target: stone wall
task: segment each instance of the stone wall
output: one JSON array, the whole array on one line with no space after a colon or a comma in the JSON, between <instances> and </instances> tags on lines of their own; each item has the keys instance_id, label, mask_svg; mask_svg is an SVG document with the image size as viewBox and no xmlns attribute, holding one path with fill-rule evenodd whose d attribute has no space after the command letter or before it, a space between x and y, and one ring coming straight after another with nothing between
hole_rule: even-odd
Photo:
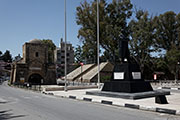
<instances>
[{"instance_id":1,"label":"stone wall","mask_svg":"<svg viewBox=\"0 0 180 120\"><path fill-rule=\"evenodd\" d=\"M23 59L20 61L16 63L13 63L12 67L11 82L11 83L18 84L23 84L27 82L29 82L29 78L32 82L32 77L31 79L30 76L37 75L42 77L39 77L43 80L36 80L43 82L38 84L56 84L56 77L55 64L49 64L48 61L48 47L46 44L42 43L42 41L35 39L36 40L31 40L31 41L24 44L23 47ZM35 83L37 82L35 81L34 81Z\"/></svg>"}]
</instances>

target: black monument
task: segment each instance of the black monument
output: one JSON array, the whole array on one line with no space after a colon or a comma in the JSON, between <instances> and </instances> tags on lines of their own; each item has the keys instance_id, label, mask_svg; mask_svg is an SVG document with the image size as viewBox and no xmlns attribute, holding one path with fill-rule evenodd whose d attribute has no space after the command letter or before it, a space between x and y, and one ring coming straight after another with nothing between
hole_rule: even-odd
<instances>
[{"instance_id":1,"label":"black monument","mask_svg":"<svg viewBox=\"0 0 180 120\"><path fill-rule=\"evenodd\" d=\"M134 63L132 63L130 59L130 55L128 47L128 40L119 40L119 63L116 63L112 74L111 81L105 83L103 88L102 91L120 92L131 93L144 92L149 91L153 91L153 90L149 82L145 82L142 75L138 64Z\"/></svg>"},{"instance_id":2,"label":"black monument","mask_svg":"<svg viewBox=\"0 0 180 120\"><path fill-rule=\"evenodd\" d=\"M139 65L136 63L131 62L130 55L128 47L128 40L119 40L119 62L115 64L114 68L110 82L105 82L103 87L101 91L89 91L85 93L88 95L95 95L102 96L119 98L130 99L138 99L150 97L155 97L155 102L161 104L166 104L168 103L166 99L165 95L170 95L170 93L169 91L157 90L153 90L149 82L148 82L143 79L143 75L141 73Z\"/></svg>"}]
</instances>

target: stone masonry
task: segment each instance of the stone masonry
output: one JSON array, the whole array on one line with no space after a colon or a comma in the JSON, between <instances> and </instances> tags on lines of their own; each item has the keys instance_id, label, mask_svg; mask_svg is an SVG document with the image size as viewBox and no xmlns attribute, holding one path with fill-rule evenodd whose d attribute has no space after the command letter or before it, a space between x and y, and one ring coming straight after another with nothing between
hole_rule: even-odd
<instances>
[{"instance_id":1,"label":"stone masonry","mask_svg":"<svg viewBox=\"0 0 180 120\"><path fill-rule=\"evenodd\" d=\"M22 84L26 83L35 84L56 84L56 77L55 64L53 63L50 64L48 61L48 46L42 42L43 41L36 39L34 39L30 41L25 43L23 46L23 57L20 61L12 63L11 78L11 84Z\"/></svg>"}]
</instances>

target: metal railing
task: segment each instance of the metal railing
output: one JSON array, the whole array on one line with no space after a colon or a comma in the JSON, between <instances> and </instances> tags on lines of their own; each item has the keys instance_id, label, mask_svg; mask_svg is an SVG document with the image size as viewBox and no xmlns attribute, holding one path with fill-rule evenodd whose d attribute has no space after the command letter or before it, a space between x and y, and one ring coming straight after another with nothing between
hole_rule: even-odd
<instances>
[{"instance_id":1,"label":"metal railing","mask_svg":"<svg viewBox=\"0 0 180 120\"><path fill-rule=\"evenodd\" d=\"M84 86L97 85L97 83L91 83L79 82L71 81L73 82L68 82L68 86Z\"/></svg>"},{"instance_id":2,"label":"metal railing","mask_svg":"<svg viewBox=\"0 0 180 120\"><path fill-rule=\"evenodd\" d=\"M156 86L165 87L180 87L180 80L174 81L176 80L154 80L150 82L152 86Z\"/></svg>"},{"instance_id":3,"label":"metal railing","mask_svg":"<svg viewBox=\"0 0 180 120\"><path fill-rule=\"evenodd\" d=\"M41 85L28 85L30 86L19 84L15 84L17 85L13 85L14 87L21 88L29 90L38 91L42 91L42 89Z\"/></svg>"}]
</instances>

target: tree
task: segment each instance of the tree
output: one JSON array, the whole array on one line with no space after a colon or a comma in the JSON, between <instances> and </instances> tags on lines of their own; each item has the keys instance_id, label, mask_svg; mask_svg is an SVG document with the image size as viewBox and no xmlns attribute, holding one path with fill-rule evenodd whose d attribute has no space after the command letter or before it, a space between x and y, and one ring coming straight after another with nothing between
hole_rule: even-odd
<instances>
[{"instance_id":1,"label":"tree","mask_svg":"<svg viewBox=\"0 0 180 120\"><path fill-rule=\"evenodd\" d=\"M156 30L155 35L156 33L156 39L157 47L161 48L159 49L164 49L165 53L164 51L165 57L165 61L170 72L175 76L174 78L176 79L177 66L177 62L179 62L180 60L180 56L178 51L180 50L180 26L179 28L180 22L180 15L176 15L173 11L169 11L154 18L154 20L156 24Z\"/></svg>"},{"instance_id":2,"label":"tree","mask_svg":"<svg viewBox=\"0 0 180 120\"><path fill-rule=\"evenodd\" d=\"M178 39L177 37L178 41L178 47L180 50L180 12L176 17L177 26L176 24L177 28L177 35Z\"/></svg>"},{"instance_id":3,"label":"tree","mask_svg":"<svg viewBox=\"0 0 180 120\"><path fill-rule=\"evenodd\" d=\"M53 63L54 61L54 51L56 47L54 43L53 44L52 40L48 39L44 39L42 40L43 42L44 43L48 45L48 59L49 63Z\"/></svg>"},{"instance_id":4,"label":"tree","mask_svg":"<svg viewBox=\"0 0 180 120\"><path fill-rule=\"evenodd\" d=\"M156 41L159 48L163 48L164 50L169 51L172 47L177 46L178 46L178 42L177 35L178 37L177 31L176 14L172 11L167 11L169 12L164 12L166 13L159 15L161 16L157 16L154 18L154 22L156 25L155 24L156 29L156 33L155 31L156 37Z\"/></svg>"},{"instance_id":5,"label":"tree","mask_svg":"<svg viewBox=\"0 0 180 120\"><path fill-rule=\"evenodd\" d=\"M2 55L1 57L2 53L0 50L0 60L2 60Z\"/></svg>"},{"instance_id":6,"label":"tree","mask_svg":"<svg viewBox=\"0 0 180 120\"><path fill-rule=\"evenodd\" d=\"M174 76L175 79L177 79L177 74L178 66L177 65L180 59L178 58L180 58L180 54L179 50L175 47L171 48L171 50L167 51L166 55L165 59L166 57L166 62L168 67L170 71Z\"/></svg>"},{"instance_id":7,"label":"tree","mask_svg":"<svg viewBox=\"0 0 180 120\"><path fill-rule=\"evenodd\" d=\"M6 51L1 57L2 60L6 62L12 62L12 57L9 50L6 50Z\"/></svg>"},{"instance_id":8,"label":"tree","mask_svg":"<svg viewBox=\"0 0 180 120\"><path fill-rule=\"evenodd\" d=\"M89 3L86 1L84 1L80 6L76 8L77 12L76 14L77 24L81 26L81 27L78 32L78 38L82 41L83 45L82 47L85 54L86 59L87 59L91 56L90 58L93 58L94 60L95 61L97 54L96 40L96 2Z\"/></svg>"},{"instance_id":9,"label":"tree","mask_svg":"<svg viewBox=\"0 0 180 120\"><path fill-rule=\"evenodd\" d=\"M130 33L131 38L130 43L130 49L131 55L139 65L142 73L144 73L144 69L146 65L148 67L146 68L151 68L151 66L149 66L151 62L151 53L155 51L154 47L153 49L153 44L155 40L154 39L154 30L155 30L153 26L153 18L151 17L149 17L149 15L147 11L139 10L136 13L136 19L131 20L131 23L130 21L129 26L131 30L131 35Z\"/></svg>"},{"instance_id":10,"label":"tree","mask_svg":"<svg viewBox=\"0 0 180 120\"><path fill-rule=\"evenodd\" d=\"M77 63L85 61L84 60L82 47L79 45L75 48L75 55L74 53L75 59L76 64Z\"/></svg>"},{"instance_id":11,"label":"tree","mask_svg":"<svg viewBox=\"0 0 180 120\"><path fill-rule=\"evenodd\" d=\"M115 61L115 57L113 56L117 56L118 42L120 40L128 39L129 35L129 30L127 24L127 19L131 18L132 13L131 8L132 10L132 5L130 1L131 0L113 0L112 3L107 4L106 0L100 0L99 8L100 22L100 43L101 47L106 50L109 56L108 58L113 58L113 62ZM96 15L97 11L96 10L96 0L92 1L94 2L89 3L85 0L78 8L77 6L77 11L76 16L77 14L76 20L77 18L77 24L81 26L79 30L78 35L79 39L83 42L83 48L84 52L88 55L85 56L91 56L88 58L94 58L96 61L97 51L96 32L97 32L96 28L97 24Z\"/></svg>"},{"instance_id":12,"label":"tree","mask_svg":"<svg viewBox=\"0 0 180 120\"><path fill-rule=\"evenodd\" d=\"M113 0L108 6L107 4L106 13L106 23L105 32L102 31L102 35L105 37L102 40L102 44L101 44L104 49L109 53L110 58L113 58L114 63L115 61L115 60L118 56L118 46L119 40L128 40L129 38L129 30L127 22L127 20L131 17L132 13L131 8L132 10L132 5L130 1L131 0L122 0L116 1L118 0Z\"/></svg>"},{"instance_id":13,"label":"tree","mask_svg":"<svg viewBox=\"0 0 180 120\"><path fill-rule=\"evenodd\" d=\"M167 80L173 79L174 76L169 69L168 66L166 57L163 55L162 55L158 57L152 57L151 59L153 62L153 66L152 64L153 70L153 72L157 71L158 72L163 72L164 74L164 76L161 76L165 79L169 79Z\"/></svg>"}]
</instances>

